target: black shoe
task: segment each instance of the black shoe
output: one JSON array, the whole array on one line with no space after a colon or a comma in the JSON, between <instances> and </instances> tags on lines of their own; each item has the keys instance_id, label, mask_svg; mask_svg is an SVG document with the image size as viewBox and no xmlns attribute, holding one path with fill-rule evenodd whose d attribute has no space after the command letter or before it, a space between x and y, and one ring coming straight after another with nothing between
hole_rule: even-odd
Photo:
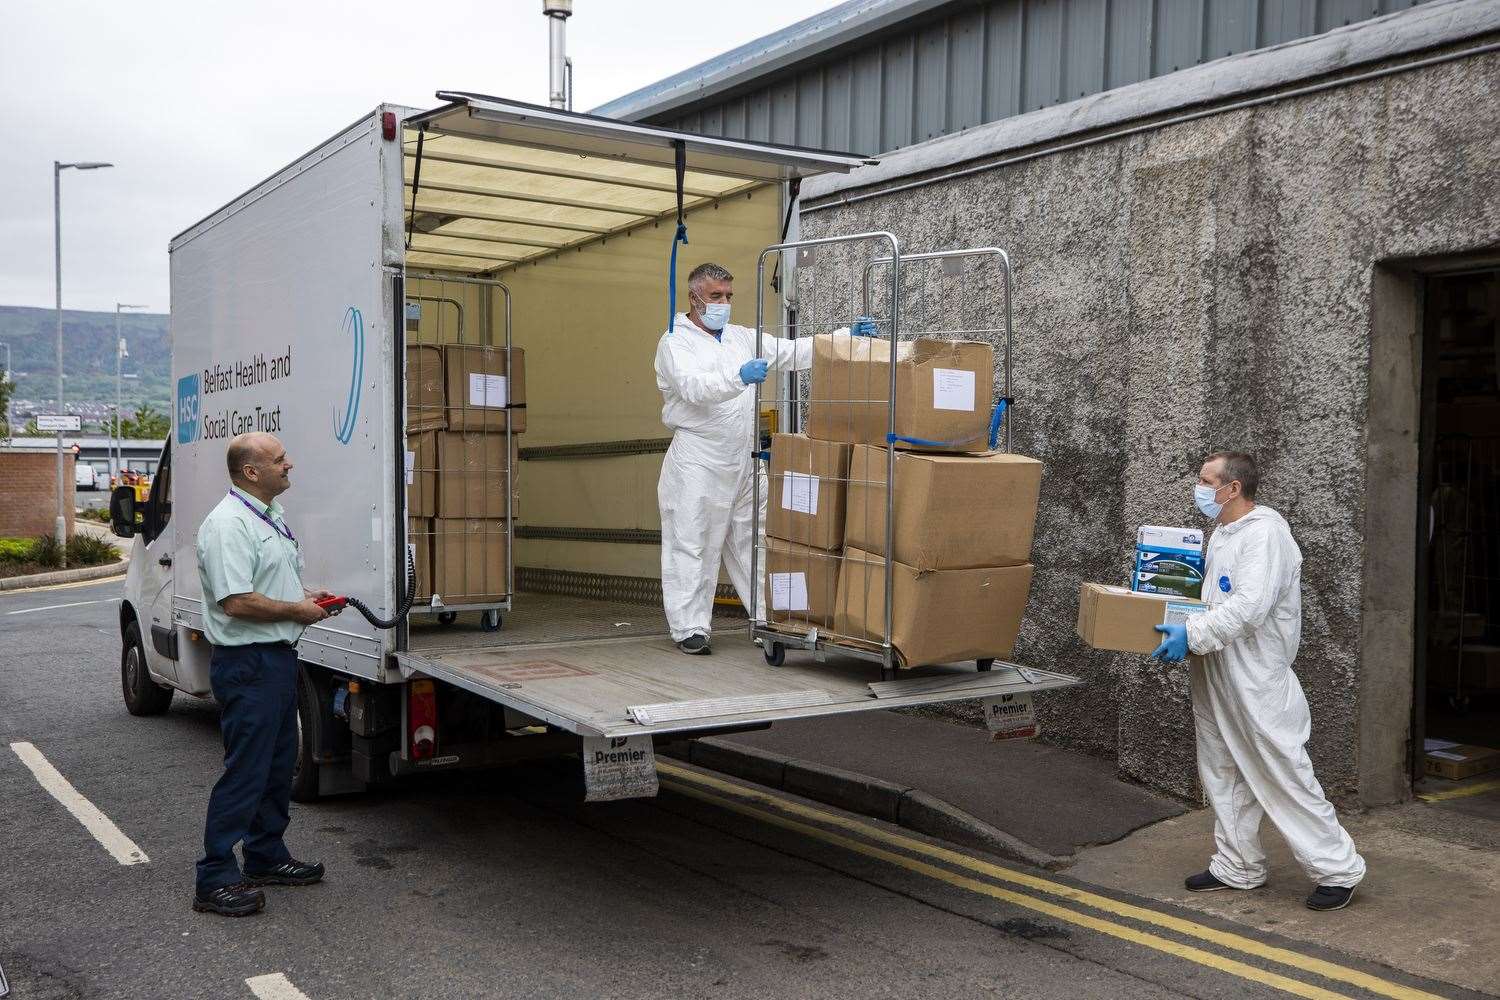
<instances>
[{"instance_id":1,"label":"black shoe","mask_svg":"<svg viewBox=\"0 0 1500 1000\"><path fill-rule=\"evenodd\" d=\"M272 869L262 872L251 872L247 870L244 874L247 883L253 885L284 885L293 886L314 884L322 880L325 873L324 865L318 861L311 863L290 859Z\"/></svg>"},{"instance_id":2,"label":"black shoe","mask_svg":"<svg viewBox=\"0 0 1500 1000\"><path fill-rule=\"evenodd\" d=\"M1354 894L1354 887L1318 886L1306 901L1306 906L1310 909L1317 911L1330 911L1340 909L1348 905Z\"/></svg>"},{"instance_id":3,"label":"black shoe","mask_svg":"<svg viewBox=\"0 0 1500 1000\"><path fill-rule=\"evenodd\" d=\"M1205 871L1185 878L1184 885L1189 891L1200 892L1208 892L1236 888L1219 880L1209 871Z\"/></svg>"},{"instance_id":4,"label":"black shoe","mask_svg":"<svg viewBox=\"0 0 1500 1000\"><path fill-rule=\"evenodd\" d=\"M243 882L217 888L206 894L196 893L191 908L198 912L209 912L231 917L240 917L256 914L264 908L265 898L264 893L247 883Z\"/></svg>"},{"instance_id":5,"label":"black shoe","mask_svg":"<svg viewBox=\"0 0 1500 1000\"><path fill-rule=\"evenodd\" d=\"M701 634L694 634L676 644L678 649L690 655L711 655L711 649L708 637Z\"/></svg>"}]
</instances>

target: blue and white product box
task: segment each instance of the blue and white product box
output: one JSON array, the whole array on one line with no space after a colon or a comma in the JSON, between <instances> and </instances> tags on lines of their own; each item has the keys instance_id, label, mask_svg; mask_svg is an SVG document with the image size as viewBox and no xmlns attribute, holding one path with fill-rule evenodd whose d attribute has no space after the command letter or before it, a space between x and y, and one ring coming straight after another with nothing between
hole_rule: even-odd
<instances>
[{"instance_id":1,"label":"blue and white product box","mask_svg":"<svg viewBox=\"0 0 1500 1000\"><path fill-rule=\"evenodd\" d=\"M1134 575L1132 590L1141 593L1173 595L1197 600L1201 599L1203 581L1200 576L1169 575L1150 572L1142 572Z\"/></svg>"},{"instance_id":2,"label":"blue and white product box","mask_svg":"<svg viewBox=\"0 0 1500 1000\"><path fill-rule=\"evenodd\" d=\"M1142 587L1143 575L1195 579L1201 582L1204 573L1203 532L1196 529L1145 525L1138 530L1132 586L1132 590L1143 591L1147 589Z\"/></svg>"}]
</instances>

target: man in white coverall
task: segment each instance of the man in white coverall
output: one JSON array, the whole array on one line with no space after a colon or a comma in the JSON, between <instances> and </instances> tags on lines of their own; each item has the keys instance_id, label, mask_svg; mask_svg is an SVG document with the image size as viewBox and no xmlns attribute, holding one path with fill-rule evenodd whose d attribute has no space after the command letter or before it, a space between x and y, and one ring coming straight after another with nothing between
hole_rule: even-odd
<instances>
[{"instance_id":1,"label":"man in white coverall","mask_svg":"<svg viewBox=\"0 0 1500 1000\"><path fill-rule=\"evenodd\" d=\"M743 604L752 615L761 590L750 578L754 489L753 452L758 446L758 423L752 386L765 380L769 371L803 369L811 365L813 339L783 340L766 336L757 355L755 330L727 323L733 294L732 275L717 264L703 263L689 275L690 311L674 316L673 328L661 337L655 357L656 382L663 398L662 422L674 433L659 476L658 497L662 528L662 582L665 610L672 638L683 652L696 655L710 654L711 619L721 557ZM759 497L763 525L765 495Z\"/></svg>"},{"instance_id":2,"label":"man in white coverall","mask_svg":"<svg viewBox=\"0 0 1500 1000\"><path fill-rule=\"evenodd\" d=\"M1347 905L1367 868L1318 783L1304 745L1310 736L1310 714L1301 684L1292 669L1301 634L1300 551L1282 515L1254 502L1259 477L1254 458L1241 452L1212 454L1202 466L1194 500L1202 513L1218 523L1207 548L1203 592L1208 611L1187 617L1186 623L1157 626L1167 636L1153 655L1170 663L1182 660L1190 652L1201 657L1190 666L1200 780L1215 812L1215 852L1206 871L1185 879L1191 891L1256 888L1267 880L1267 862L1258 837L1262 818L1267 814L1286 839L1300 865L1318 886L1305 902L1313 910L1335 910Z\"/></svg>"}]
</instances>

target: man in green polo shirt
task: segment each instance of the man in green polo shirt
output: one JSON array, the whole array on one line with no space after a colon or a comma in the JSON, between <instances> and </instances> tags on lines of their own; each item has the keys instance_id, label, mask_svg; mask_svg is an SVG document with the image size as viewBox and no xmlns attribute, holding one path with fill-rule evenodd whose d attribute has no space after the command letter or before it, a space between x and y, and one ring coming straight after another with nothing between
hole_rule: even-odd
<instances>
[{"instance_id":1,"label":"man in green polo shirt","mask_svg":"<svg viewBox=\"0 0 1500 1000\"><path fill-rule=\"evenodd\" d=\"M296 861L282 839L289 822L290 791L297 755L297 643L306 627L329 616L315 601L332 595L302 587L303 555L276 497L288 489L292 466L280 441L266 432L236 435L227 447L230 490L199 526L196 549L202 592L206 634L213 647L210 678L213 694L222 707L221 728L225 748L224 771L211 793L205 829L205 855L198 863L193 909L233 916L251 915L264 908L264 895L256 886L267 884L306 885L322 879L323 864ZM243 873L232 850L242 841L244 860Z\"/></svg>"}]
</instances>

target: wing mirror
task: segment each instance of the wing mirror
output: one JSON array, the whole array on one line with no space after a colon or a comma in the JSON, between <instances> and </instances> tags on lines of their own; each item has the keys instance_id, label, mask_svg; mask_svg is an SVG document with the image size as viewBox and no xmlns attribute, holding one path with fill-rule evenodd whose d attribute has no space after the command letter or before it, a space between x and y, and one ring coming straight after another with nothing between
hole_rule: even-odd
<instances>
[{"instance_id":1,"label":"wing mirror","mask_svg":"<svg viewBox=\"0 0 1500 1000\"><path fill-rule=\"evenodd\" d=\"M110 499L110 515L112 532L117 536L126 538L133 537L136 533L136 494L134 486L118 486L112 491Z\"/></svg>"}]
</instances>

